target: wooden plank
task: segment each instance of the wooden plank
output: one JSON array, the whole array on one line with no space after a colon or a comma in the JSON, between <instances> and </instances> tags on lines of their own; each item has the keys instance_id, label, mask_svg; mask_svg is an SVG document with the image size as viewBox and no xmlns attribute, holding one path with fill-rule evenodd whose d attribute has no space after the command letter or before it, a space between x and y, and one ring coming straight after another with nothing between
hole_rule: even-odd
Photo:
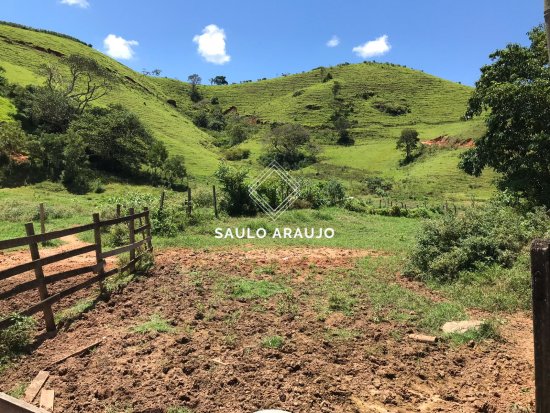
<instances>
[{"instance_id":1,"label":"wooden plank","mask_svg":"<svg viewBox=\"0 0 550 413\"><path fill-rule=\"evenodd\" d=\"M531 251L532 295L534 344L535 378L535 405L537 413L546 413L550 411L550 242L547 240L536 240L532 243Z\"/></svg>"},{"instance_id":2,"label":"wooden plank","mask_svg":"<svg viewBox=\"0 0 550 413\"><path fill-rule=\"evenodd\" d=\"M38 282L37 288L39 293L40 299L43 301L49 297L48 291L44 279L44 275L42 265L40 261L40 255L38 245L35 241L28 244L32 259L35 263L35 276ZM47 331L55 331L56 328L53 313L51 306L46 305L42 309ZM34 227L33 223L27 223L25 226L26 232L28 236L34 236Z\"/></svg>"},{"instance_id":3,"label":"wooden plank","mask_svg":"<svg viewBox=\"0 0 550 413\"><path fill-rule=\"evenodd\" d=\"M28 236L16 238L5 240L0 241L0 250L19 247L27 245L31 242L42 243L47 241L56 239L92 230L95 226L92 224L84 225L56 231L48 232L44 234L36 234L32 236Z\"/></svg>"},{"instance_id":4,"label":"wooden plank","mask_svg":"<svg viewBox=\"0 0 550 413\"><path fill-rule=\"evenodd\" d=\"M129 231L129 239L130 245L135 245L136 243L135 232L135 220L133 219L131 220L130 220L128 225ZM130 260L129 269L131 273L135 273L135 261L136 255L135 248L131 248L133 249L130 249ZM134 208L130 208L129 211L130 215L134 215ZM145 241L144 240L140 241L140 242L144 243Z\"/></svg>"},{"instance_id":5,"label":"wooden plank","mask_svg":"<svg viewBox=\"0 0 550 413\"><path fill-rule=\"evenodd\" d=\"M135 228L135 233L138 234L147 231L149 228L150 230L150 225L146 224L146 225L141 226L136 229Z\"/></svg>"},{"instance_id":6,"label":"wooden plank","mask_svg":"<svg viewBox=\"0 0 550 413\"><path fill-rule=\"evenodd\" d=\"M49 377L49 372L42 370L44 371L40 371L27 388L25 392L24 399L27 403L32 403L42 388Z\"/></svg>"},{"instance_id":7,"label":"wooden plank","mask_svg":"<svg viewBox=\"0 0 550 413\"><path fill-rule=\"evenodd\" d=\"M66 259L86 253L91 252L95 250L95 245L89 245L49 256L45 257L41 257L38 261L42 266L47 265ZM31 262L23 264L10 268L6 270L0 271L0 281L22 273L33 270L37 264L36 260Z\"/></svg>"},{"instance_id":8,"label":"wooden plank","mask_svg":"<svg viewBox=\"0 0 550 413\"><path fill-rule=\"evenodd\" d=\"M41 392L40 397L40 401L39 403L40 407L50 412L53 412L54 408L54 390L52 389L43 389Z\"/></svg>"},{"instance_id":9,"label":"wooden plank","mask_svg":"<svg viewBox=\"0 0 550 413\"><path fill-rule=\"evenodd\" d=\"M145 212L141 212L136 214L118 218L116 218L108 220L100 221L100 227L110 226L122 223L127 222L133 219L140 219L138 218L143 217L147 214Z\"/></svg>"},{"instance_id":10,"label":"wooden plank","mask_svg":"<svg viewBox=\"0 0 550 413\"><path fill-rule=\"evenodd\" d=\"M101 258L104 259L113 256L122 254L136 249L143 245L146 241L147 240L141 240L131 244L121 247L105 252L101 253Z\"/></svg>"},{"instance_id":11,"label":"wooden plank","mask_svg":"<svg viewBox=\"0 0 550 413\"><path fill-rule=\"evenodd\" d=\"M103 339L100 339L90 344L83 346L72 352L68 354L63 356L51 363L48 367L51 367L64 361L72 357L80 355L96 347L100 344L102 343Z\"/></svg>"},{"instance_id":12,"label":"wooden plank","mask_svg":"<svg viewBox=\"0 0 550 413\"><path fill-rule=\"evenodd\" d=\"M41 408L35 406L22 400L17 399L4 393L0 393L0 412L5 413L47 413L47 411Z\"/></svg>"}]
</instances>

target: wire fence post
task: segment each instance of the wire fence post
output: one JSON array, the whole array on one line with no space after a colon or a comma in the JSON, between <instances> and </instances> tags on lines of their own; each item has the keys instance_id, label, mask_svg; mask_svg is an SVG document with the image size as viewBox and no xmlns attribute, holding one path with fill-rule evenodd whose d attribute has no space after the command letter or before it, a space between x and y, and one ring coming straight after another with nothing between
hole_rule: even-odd
<instances>
[{"instance_id":1,"label":"wire fence post","mask_svg":"<svg viewBox=\"0 0 550 413\"><path fill-rule=\"evenodd\" d=\"M187 215L190 216L191 216L192 212L192 196L191 189L192 188L188 187L187 194Z\"/></svg>"},{"instance_id":2,"label":"wire fence post","mask_svg":"<svg viewBox=\"0 0 550 413\"><path fill-rule=\"evenodd\" d=\"M217 204L217 199L216 188L214 184L213 187L213 203L215 215L215 218L218 219L219 217L218 209Z\"/></svg>"},{"instance_id":3,"label":"wire fence post","mask_svg":"<svg viewBox=\"0 0 550 413\"><path fill-rule=\"evenodd\" d=\"M134 244L135 242L135 221L133 217L131 218L129 222L129 238L130 244ZM130 259L129 270L131 273L135 272L135 266L136 250L131 248L130 253ZM130 208L129 211L129 215L132 216L134 215L134 208Z\"/></svg>"},{"instance_id":4,"label":"wire fence post","mask_svg":"<svg viewBox=\"0 0 550 413\"><path fill-rule=\"evenodd\" d=\"M101 236L100 217L99 213L93 213L94 233L94 238L96 249L95 248L96 258L96 263L97 267L96 270L98 275L101 276L105 273L105 262L102 257L102 243ZM103 278L100 278L99 283L101 294L104 295L106 294L106 290Z\"/></svg>"}]
</instances>

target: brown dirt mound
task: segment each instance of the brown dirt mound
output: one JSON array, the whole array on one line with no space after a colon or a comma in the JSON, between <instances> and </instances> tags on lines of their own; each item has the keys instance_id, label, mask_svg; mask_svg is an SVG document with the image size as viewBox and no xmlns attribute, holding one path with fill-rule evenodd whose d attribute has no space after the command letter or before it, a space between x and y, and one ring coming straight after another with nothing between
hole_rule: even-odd
<instances>
[{"instance_id":1,"label":"brown dirt mound","mask_svg":"<svg viewBox=\"0 0 550 413\"><path fill-rule=\"evenodd\" d=\"M294 315L278 312L280 302L275 297L259 302L220 299L215 282L230 275L265 280L272 266L289 279L294 290L306 298L315 284L315 278L304 276L305 272L321 277L328 276L338 267L352 267L356 259L375 252L332 249L287 248L278 250L244 249L198 251L174 250L161 252L157 258L157 267L150 276L132 283L108 302L102 302L55 337L42 343L34 353L23 358L0 377L0 390L8 391L19 383L27 382L61 355L102 338L102 345L88 354L71 358L52 368L48 387L56 390L56 410L66 412L131 411L135 413L166 412L170 406L184 406L197 413L230 412L253 412L262 408L278 408L295 413L334 412L508 412L513 406L532 407L532 363L518 353L518 346L528 345L531 340L516 341L514 337L531 337L529 319L514 318L511 336L504 342L489 341L475 346L453 347L443 343L433 345L409 341L405 336L415 328L405 322L373 322L370 308L359 308L352 318L335 312L323 321L310 309L303 307ZM170 320L175 332L138 334L131 329L156 313ZM284 337L285 345L280 349L263 348L261 338L274 333ZM323 332L328 329L348 329L359 333L346 339L330 339Z\"/></svg>"}]
</instances>

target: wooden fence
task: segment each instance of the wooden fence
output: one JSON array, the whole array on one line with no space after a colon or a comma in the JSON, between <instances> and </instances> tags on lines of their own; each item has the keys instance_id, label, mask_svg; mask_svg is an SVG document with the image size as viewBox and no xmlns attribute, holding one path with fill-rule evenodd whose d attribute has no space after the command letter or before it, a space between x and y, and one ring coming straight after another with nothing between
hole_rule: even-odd
<instances>
[{"instance_id":1,"label":"wooden fence","mask_svg":"<svg viewBox=\"0 0 550 413\"><path fill-rule=\"evenodd\" d=\"M0 281L4 280L29 271L34 271L35 279L17 285L9 290L0 293L0 300L9 298L21 293L34 289L38 291L40 301L17 313L26 317L42 311L47 331L52 331L56 330L52 305L67 296L98 283L102 292L105 292L104 279L120 271L135 271L136 265L147 253L152 252L152 242L150 217L148 208L144 208L143 212L135 213L133 208L129 209L129 215L121 217L119 205L117 211L117 217L113 219L101 220L98 213L93 214L93 219L92 223L71 228L36 234L33 223L25 224L26 236L7 240L0 241L0 250L22 247L27 245L31 258L29 262L6 269L0 271ZM39 244L88 231L94 231L94 244L88 245L45 257L41 257ZM125 223L128 227L129 244L104 252L102 246L102 229L111 226ZM95 252L95 264L73 269L46 276L44 274L44 266L84 254ZM55 294L50 295L48 291L48 285L84 274L94 274L90 278ZM130 253L130 261L121 268L115 268L106 272L106 258L116 256L125 253ZM13 318L9 317L0 321L0 330L13 324ZM143 251L136 257L136 251L142 247ZM141 234L142 239L137 242L135 237Z\"/></svg>"}]
</instances>

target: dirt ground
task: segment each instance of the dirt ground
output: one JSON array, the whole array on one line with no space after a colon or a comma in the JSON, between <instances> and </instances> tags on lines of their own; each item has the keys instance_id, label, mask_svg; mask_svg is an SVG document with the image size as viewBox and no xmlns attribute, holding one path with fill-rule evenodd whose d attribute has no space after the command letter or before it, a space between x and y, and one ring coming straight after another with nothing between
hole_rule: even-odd
<instances>
[{"instance_id":1,"label":"dirt ground","mask_svg":"<svg viewBox=\"0 0 550 413\"><path fill-rule=\"evenodd\" d=\"M322 321L308 306L301 306L295 314L280 314L276 296L255 303L220 299L216 294L216 276L226 274L260 280L267 279L271 265L286 273L296 291L325 276L335 268L353 268L356 260L364 256L376 256L378 252L321 248L255 249L251 248L216 250L166 250L157 254L156 267L149 276L137 279L106 302L102 301L52 338L39 343L36 349L0 376L0 390L6 392L23 382L28 383L41 369L49 369L51 376L46 386L55 390L56 412L102 412L165 413L170 406L184 407L196 413L235 412L251 413L262 408L279 408L295 413L334 412L530 412L533 408L532 328L529 316L522 314L509 315L503 329L504 341L486 341L475 345L453 346L446 343L426 344L409 340L406 333L416 331L408 323L373 322L370 309L361 307L352 318L337 312ZM131 328L147 320L152 314L160 314L171 322L174 332L139 334ZM94 350L50 368L52 360L99 339L103 342ZM321 333L328 328L353 330L361 333L346 340L331 340ZM262 337L276 333L285 339L281 349L266 348L260 345ZM421 285L403 281L409 288L421 290ZM0 267L8 261L0 255ZM425 291L433 299L434 292Z\"/></svg>"}]
</instances>

